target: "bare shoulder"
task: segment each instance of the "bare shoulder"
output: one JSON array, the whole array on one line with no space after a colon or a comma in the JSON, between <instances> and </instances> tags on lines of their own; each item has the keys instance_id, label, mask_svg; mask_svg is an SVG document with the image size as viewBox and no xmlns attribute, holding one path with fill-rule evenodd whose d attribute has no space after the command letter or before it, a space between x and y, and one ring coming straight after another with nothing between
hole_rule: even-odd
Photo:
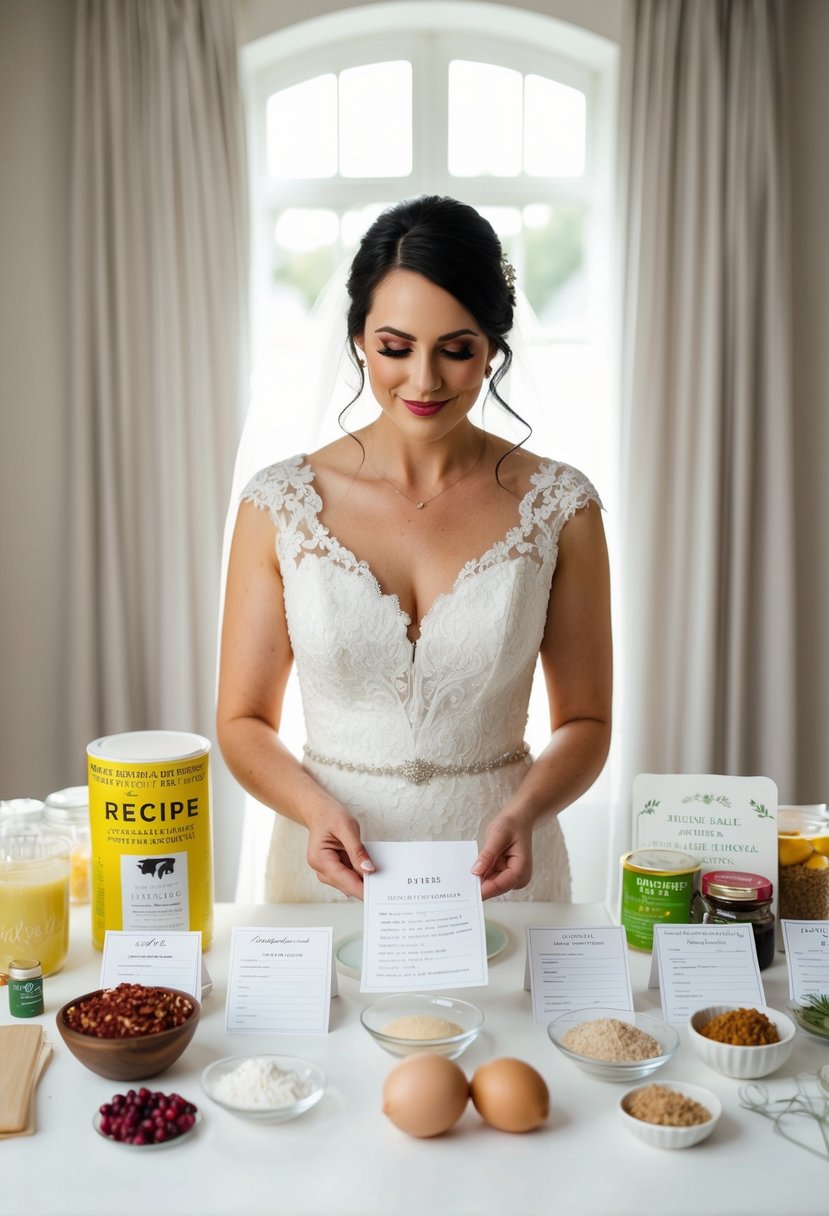
<instances>
[{"instance_id":1,"label":"bare shoulder","mask_svg":"<svg viewBox=\"0 0 829 1216\"><path fill-rule=\"evenodd\" d=\"M546 458L524 448L515 448L507 441L498 436L488 436L492 457L493 467L497 469L498 480L502 487L519 500L524 497L532 487L532 479L546 462Z\"/></svg>"},{"instance_id":2,"label":"bare shoulder","mask_svg":"<svg viewBox=\"0 0 829 1216\"><path fill-rule=\"evenodd\" d=\"M353 474L354 470L364 459L364 445L358 433L353 434L349 433L308 454L307 460L315 471L329 473L344 472Z\"/></svg>"}]
</instances>

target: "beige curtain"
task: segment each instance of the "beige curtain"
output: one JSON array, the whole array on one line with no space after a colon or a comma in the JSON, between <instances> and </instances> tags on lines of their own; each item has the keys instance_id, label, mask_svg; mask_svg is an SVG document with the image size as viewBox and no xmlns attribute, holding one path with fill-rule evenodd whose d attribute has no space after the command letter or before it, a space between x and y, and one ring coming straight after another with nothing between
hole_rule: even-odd
<instances>
[{"instance_id":1,"label":"beige curtain","mask_svg":"<svg viewBox=\"0 0 829 1216\"><path fill-rule=\"evenodd\" d=\"M784 146L782 6L777 0L626 0L623 37L620 148L621 165L623 493L624 624L619 652L625 692L620 725L625 809L611 848L615 856L627 846L630 782L638 771L766 774L777 781L782 801L794 798L795 699L793 517L786 150Z\"/></svg>"},{"instance_id":2,"label":"beige curtain","mask_svg":"<svg viewBox=\"0 0 829 1216\"><path fill-rule=\"evenodd\" d=\"M173 727L213 735L216 637L222 532L246 385L247 213L243 114L237 67L236 6L223 0L77 0L72 209L70 219L72 274L72 438L66 464L71 486L67 525L66 666L63 687L67 771L74 771L87 742L102 732Z\"/></svg>"}]
</instances>

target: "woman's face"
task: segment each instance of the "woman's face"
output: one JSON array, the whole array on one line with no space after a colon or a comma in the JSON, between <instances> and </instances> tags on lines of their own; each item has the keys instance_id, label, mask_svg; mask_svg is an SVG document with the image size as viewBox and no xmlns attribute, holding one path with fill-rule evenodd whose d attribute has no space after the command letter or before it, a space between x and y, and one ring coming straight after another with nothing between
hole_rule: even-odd
<instances>
[{"instance_id":1,"label":"woman's face","mask_svg":"<svg viewBox=\"0 0 829 1216\"><path fill-rule=\"evenodd\" d=\"M409 435L435 439L465 418L479 395L486 369L496 350L474 319L453 296L414 271L391 270L375 290L363 333L354 339L364 356L372 390L385 415Z\"/></svg>"}]
</instances>

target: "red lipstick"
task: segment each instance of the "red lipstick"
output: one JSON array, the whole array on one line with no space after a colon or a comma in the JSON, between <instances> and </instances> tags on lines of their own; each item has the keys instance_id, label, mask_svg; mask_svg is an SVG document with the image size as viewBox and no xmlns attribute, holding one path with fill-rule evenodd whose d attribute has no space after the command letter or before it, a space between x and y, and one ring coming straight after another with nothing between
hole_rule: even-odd
<instances>
[{"instance_id":1,"label":"red lipstick","mask_svg":"<svg viewBox=\"0 0 829 1216\"><path fill-rule=\"evenodd\" d=\"M408 410L417 417L430 417L436 414L446 405L450 399L434 402L420 402L401 399Z\"/></svg>"}]
</instances>

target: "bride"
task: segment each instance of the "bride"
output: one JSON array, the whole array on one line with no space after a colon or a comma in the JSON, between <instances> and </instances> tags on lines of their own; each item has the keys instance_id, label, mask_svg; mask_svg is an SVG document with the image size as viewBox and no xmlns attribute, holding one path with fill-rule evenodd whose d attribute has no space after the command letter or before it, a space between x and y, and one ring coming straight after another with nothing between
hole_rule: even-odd
<instances>
[{"instance_id":1,"label":"bride","mask_svg":"<svg viewBox=\"0 0 829 1216\"><path fill-rule=\"evenodd\" d=\"M362 895L363 876L374 868L365 840L477 839L480 848L475 866L484 898L515 891L534 899L569 899L569 866L556 815L592 785L606 758L610 738L611 654L607 558L597 493L582 473L559 461L543 459L473 426L469 414L483 387L504 407L497 385L509 365L514 302L513 276L493 229L475 210L450 198L424 196L386 210L365 234L351 268L346 326L350 350L380 409L374 421L311 454L292 457L259 472L244 490L230 553L222 635L217 726L221 748L232 773L251 794L277 812L268 863L267 897L288 902ZM533 759L523 739L531 682L539 652L549 697L551 733L547 746ZM296 661L308 738L301 763L279 740L283 693Z\"/></svg>"}]
</instances>

